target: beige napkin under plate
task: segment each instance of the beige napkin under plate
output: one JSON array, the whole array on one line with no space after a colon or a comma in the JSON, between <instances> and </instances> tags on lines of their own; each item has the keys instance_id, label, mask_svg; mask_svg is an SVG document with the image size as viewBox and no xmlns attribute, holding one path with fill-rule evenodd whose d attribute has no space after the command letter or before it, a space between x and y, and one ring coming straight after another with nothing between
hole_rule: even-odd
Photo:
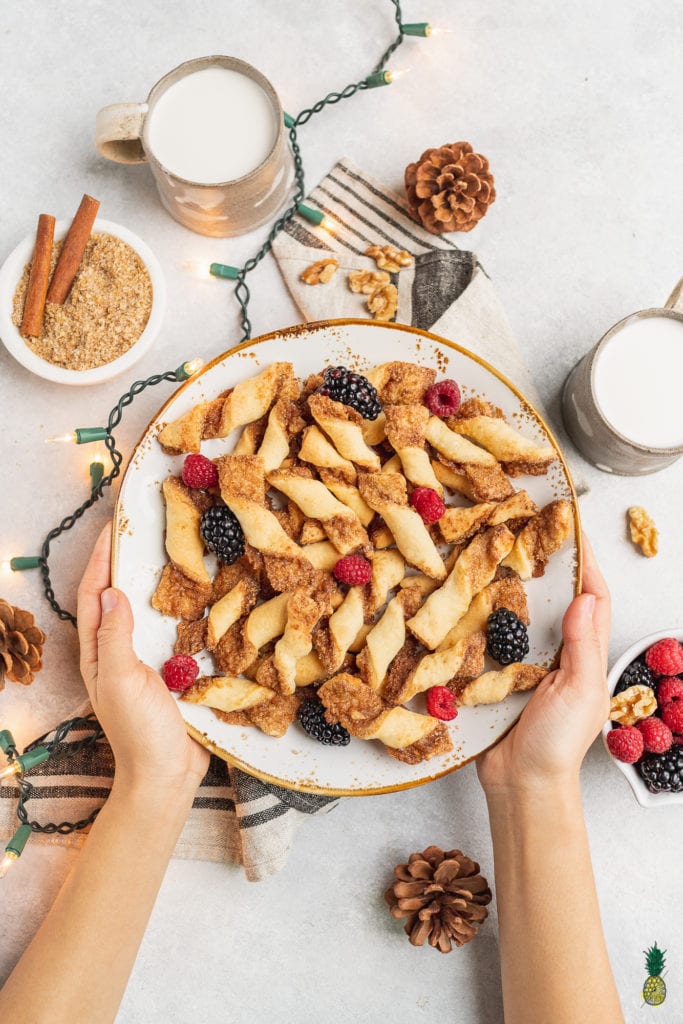
<instances>
[{"instance_id":1,"label":"beige napkin under plate","mask_svg":"<svg viewBox=\"0 0 683 1024\"><path fill-rule=\"evenodd\" d=\"M425 330L452 340L478 354L512 382L545 417L544 408L492 283L473 252L460 249L451 236L436 236L427 232L408 215L406 200L352 164L348 159L340 160L307 198L306 204L326 214L333 222L333 231L315 227L296 217L276 239L272 247L285 281L305 321L350 317L369 317L365 296L351 292L347 283L347 272L357 268L375 270L375 261L363 255L368 245L389 243L414 255L414 264L391 277L398 290L398 308L395 321ZM326 285L313 287L302 282L299 275L306 266L328 255L334 255L341 268ZM571 451L568 460L578 494L589 489ZM568 443L561 427L555 427L566 455Z\"/></svg>"}]
</instances>

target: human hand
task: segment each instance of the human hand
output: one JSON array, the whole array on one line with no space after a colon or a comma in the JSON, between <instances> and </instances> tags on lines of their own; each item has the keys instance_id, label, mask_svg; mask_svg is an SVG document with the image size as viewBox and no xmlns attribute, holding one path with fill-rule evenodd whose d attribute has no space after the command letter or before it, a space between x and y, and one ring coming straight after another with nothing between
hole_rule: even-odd
<instances>
[{"instance_id":1,"label":"human hand","mask_svg":"<svg viewBox=\"0 0 683 1024\"><path fill-rule=\"evenodd\" d=\"M559 669L548 674L532 695L518 723L504 739L477 759L477 768L480 781L486 792L513 790L532 790L578 778L581 761L610 713L606 677L610 623L610 596L589 542L584 534L583 593L573 600L565 614L562 627L563 643Z\"/></svg>"},{"instance_id":2,"label":"human hand","mask_svg":"<svg viewBox=\"0 0 683 1024\"><path fill-rule=\"evenodd\" d=\"M195 789L207 771L209 753L187 735L182 717L173 698L159 675L136 657L132 645L133 616L128 600L121 591L110 587L111 524L101 532L79 587L77 616L81 653L81 672L95 712L111 745L116 763L115 778L128 784L159 784L166 788L185 784Z\"/></svg>"}]
</instances>

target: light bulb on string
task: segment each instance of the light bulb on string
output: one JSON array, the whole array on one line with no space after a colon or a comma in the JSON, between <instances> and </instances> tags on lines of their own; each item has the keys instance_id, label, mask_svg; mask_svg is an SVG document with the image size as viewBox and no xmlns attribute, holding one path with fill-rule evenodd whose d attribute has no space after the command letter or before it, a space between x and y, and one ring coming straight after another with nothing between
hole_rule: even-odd
<instances>
[{"instance_id":1,"label":"light bulb on string","mask_svg":"<svg viewBox=\"0 0 683 1024\"><path fill-rule=\"evenodd\" d=\"M31 835L32 831L31 826L27 824L22 824L10 840L5 849L3 858L0 861L0 879L5 878L8 872L13 866L22 854L27 842Z\"/></svg>"},{"instance_id":2,"label":"light bulb on string","mask_svg":"<svg viewBox=\"0 0 683 1024\"><path fill-rule=\"evenodd\" d=\"M197 260L189 260L180 265L181 269L199 279L205 281L209 281L213 279L208 262Z\"/></svg>"},{"instance_id":3,"label":"light bulb on string","mask_svg":"<svg viewBox=\"0 0 683 1024\"><path fill-rule=\"evenodd\" d=\"M103 480L105 463L103 454L99 449L95 456L89 463L89 474L92 489L96 489Z\"/></svg>"},{"instance_id":4,"label":"light bulb on string","mask_svg":"<svg viewBox=\"0 0 683 1024\"><path fill-rule=\"evenodd\" d=\"M434 26L427 22L413 23L402 24L401 28L404 35L420 37L431 37L432 35L450 33L452 29Z\"/></svg>"}]
</instances>

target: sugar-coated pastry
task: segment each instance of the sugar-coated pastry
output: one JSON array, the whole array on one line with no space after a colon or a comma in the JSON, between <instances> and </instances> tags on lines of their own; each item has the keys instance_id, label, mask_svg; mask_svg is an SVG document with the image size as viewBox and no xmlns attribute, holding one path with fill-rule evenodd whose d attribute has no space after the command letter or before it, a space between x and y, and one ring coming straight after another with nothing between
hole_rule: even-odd
<instances>
[{"instance_id":1,"label":"sugar-coated pastry","mask_svg":"<svg viewBox=\"0 0 683 1024\"><path fill-rule=\"evenodd\" d=\"M189 688L183 692L181 699L186 702L204 705L225 712L243 710L268 701L274 697L274 691L256 684L242 677L201 677Z\"/></svg>"},{"instance_id":2,"label":"sugar-coated pastry","mask_svg":"<svg viewBox=\"0 0 683 1024\"><path fill-rule=\"evenodd\" d=\"M486 640L483 634L474 634L455 643L452 647L429 654L421 658L397 691L391 694L383 694L394 704L404 704L417 694L423 692L436 685L444 685L454 680L469 680L476 677L483 671Z\"/></svg>"},{"instance_id":3,"label":"sugar-coated pastry","mask_svg":"<svg viewBox=\"0 0 683 1024\"><path fill-rule=\"evenodd\" d=\"M386 418L386 437L399 458L405 478L414 486L427 487L442 495L443 489L433 470L426 446L426 435L430 416L428 408L420 403L405 405L385 405L384 410Z\"/></svg>"},{"instance_id":4,"label":"sugar-coated pastry","mask_svg":"<svg viewBox=\"0 0 683 1024\"><path fill-rule=\"evenodd\" d=\"M208 615L206 645L210 650L216 647L221 638L233 624L250 612L256 603L259 591L258 583L251 577L244 577L218 601L212 605Z\"/></svg>"},{"instance_id":5,"label":"sugar-coated pastry","mask_svg":"<svg viewBox=\"0 0 683 1024\"><path fill-rule=\"evenodd\" d=\"M302 441L298 457L303 461L318 467L335 471L337 475L350 484L354 484L358 475L352 462L342 457L334 446L323 433L317 425L313 424L305 429L302 436Z\"/></svg>"},{"instance_id":6,"label":"sugar-coated pastry","mask_svg":"<svg viewBox=\"0 0 683 1024\"><path fill-rule=\"evenodd\" d=\"M329 618L327 626L317 630L314 635L314 645L322 663L331 674L339 670L350 647L364 623L364 608L363 587L350 587L342 603Z\"/></svg>"},{"instance_id":7,"label":"sugar-coated pastry","mask_svg":"<svg viewBox=\"0 0 683 1024\"><path fill-rule=\"evenodd\" d=\"M330 439L341 456L364 469L376 472L380 469L380 459L376 452L368 446L363 435L363 419L355 410L326 396L315 394L309 398L308 403L311 414L318 425Z\"/></svg>"},{"instance_id":8,"label":"sugar-coated pastry","mask_svg":"<svg viewBox=\"0 0 683 1024\"><path fill-rule=\"evenodd\" d=\"M203 559L204 545L200 532L201 513L192 499L189 489L176 477L171 476L164 481L163 490L166 506L166 549L170 560L190 579L200 584L210 586L211 581Z\"/></svg>"},{"instance_id":9,"label":"sugar-coated pastry","mask_svg":"<svg viewBox=\"0 0 683 1024\"><path fill-rule=\"evenodd\" d=\"M550 557L571 537L573 526L573 518L571 506L567 501L560 499L549 504L530 520L518 535L513 549L501 564L516 571L523 581L542 576Z\"/></svg>"},{"instance_id":10,"label":"sugar-coated pastry","mask_svg":"<svg viewBox=\"0 0 683 1024\"><path fill-rule=\"evenodd\" d=\"M266 429L258 453L263 462L265 472L267 473L280 467L289 454L291 440L304 429L305 424L299 413L297 404L289 398L280 398L275 403L270 412Z\"/></svg>"},{"instance_id":11,"label":"sugar-coated pastry","mask_svg":"<svg viewBox=\"0 0 683 1024\"><path fill-rule=\"evenodd\" d=\"M409 564L414 566L433 578L444 579L446 572L442 559L426 527L418 513L408 503L406 482L404 477L396 473L376 474L360 473L359 478L359 487L361 494L368 505L381 515L394 538L399 550Z\"/></svg>"},{"instance_id":12,"label":"sugar-coated pastry","mask_svg":"<svg viewBox=\"0 0 683 1024\"><path fill-rule=\"evenodd\" d=\"M349 507L338 500L322 482L299 474L296 470L281 469L267 475L270 484L293 500L306 515L319 521L328 537L342 555L349 553L360 548L369 548L370 544L368 536L357 515Z\"/></svg>"},{"instance_id":13,"label":"sugar-coated pastry","mask_svg":"<svg viewBox=\"0 0 683 1024\"><path fill-rule=\"evenodd\" d=\"M407 362L393 361L376 367L365 375L377 390L379 398L382 404L410 404L423 402L426 392L436 379L436 370Z\"/></svg>"},{"instance_id":14,"label":"sugar-coated pastry","mask_svg":"<svg viewBox=\"0 0 683 1024\"><path fill-rule=\"evenodd\" d=\"M438 647L438 651L451 647L460 640L475 634L485 632L489 616L495 612L504 608L514 613L521 622L528 626L529 622L528 606L525 591L519 577L512 574L490 583L475 596L466 612L456 625L452 628Z\"/></svg>"},{"instance_id":15,"label":"sugar-coated pastry","mask_svg":"<svg viewBox=\"0 0 683 1024\"><path fill-rule=\"evenodd\" d=\"M501 410L491 404L480 399L471 399L462 405L457 415L448 421L449 428L453 431L471 438L488 451L502 464L504 470L508 475L517 476L524 474L539 475L546 473L550 465L558 459L557 453L552 446L538 444L525 437L507 423Z\"/></svg>"},{"instance_id":16,"label":"sugar-coated pastry","mask_svg":"<svg viewBox=\"0 0 683 1024\"><path fill-rule=\"evenodd\" d=\"M538 665L519 663L513 663L500 670L487 672L465 685L457 694L457 700L459 704L466 706L497 703L503 700L511 693L527 691L534 688L547 674L548 670Z\"/></svg>"},{"instance_id":17,"label":"sugar-coated pastry","mask_svg":"<svg viewBox=\"0 0 683 1024\"><path fill-rule=\"evenodd\" d=\"M488 529L475 537L459 556L453 569L443 585L429 596L416 614L408 622L409 629L419 641L431 650L435 649L466 612L473 597L492 580L500 562L510 552L515 540L514 535L502 525Z\"/></svg>"}]
</instances>

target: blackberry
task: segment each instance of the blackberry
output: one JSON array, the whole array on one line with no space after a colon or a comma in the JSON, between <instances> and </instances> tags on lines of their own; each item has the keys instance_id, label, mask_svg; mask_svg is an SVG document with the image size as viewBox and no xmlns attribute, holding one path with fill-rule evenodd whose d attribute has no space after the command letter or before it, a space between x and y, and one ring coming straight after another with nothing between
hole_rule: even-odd
<instances>
[{"instance_id":1,"label":"blackberry","mask_svg":"<svg viewBox=\"0 0 683 1024\"><path fill-rule=\"evenodd\" d=\"M317 392L349 406L358 412L364 419L375 420L382 410L377 391L371 383L363 376L353 372L342 366L338 366L324 370L324 380Z\"/></svg>"},{"instance_id":2,"label":"blackberry","mask_svg":"<svg viewBox=\"0 0 683 1024\"><path fill-rule=\"evenodd\" d=\"M683 745L674 745L670 750L662 754L653 754L646 757L640 762L636 766L649 791L653 793L664 792L678 793L683 791Z\"/></svg>"},{"instance_id":3,"label":"blackberry","mask_svg":"<svg viewBox=\"0 0 683 1024\"><path fill-rule=\"evenodd\" d=\"M614 695L622 692L633 685L644 685L656 690L655 677L651 670L642 660L637 660L628 665L622 674L614 690Z\"/></svg>"},{"instance_id":4,"label":"blackberry","mask_svg":"<svg viewBox=\"0 0 683 1024\"><path fill-rule=\"evenodd\" d=\"M298 720L308 735L324 745L347 746L350 741L350 733L339 724L331 724L327 722L324 716L325 709L321 701L316 697L304 699L298 711Z\"/></svg>"},{"instance_id":5,"label":"blackberry","mask_svg":"<svg viewBox=\"0 0 683 1024\"><path fill-rule=\"evenodd\" d=\"M233 563L245 553L245 541L243 532L238 520L230 509L224 505L216 505L209 508L202 516L200 526L200 533L208 549L216 554L221 561L228 565Z\"/></svg>"},{"instance_id":6,"label":"blackberry","mask_svg":"<svg viewBox=\"0 0 683 1024\"><path fill-rule=\"evenodd\" d=\"M527 628L513 612L502 608L488 616L487 635L487 653L502 666L521 661L529 654L529 645Z\"/></svg>"}]
</instances>

